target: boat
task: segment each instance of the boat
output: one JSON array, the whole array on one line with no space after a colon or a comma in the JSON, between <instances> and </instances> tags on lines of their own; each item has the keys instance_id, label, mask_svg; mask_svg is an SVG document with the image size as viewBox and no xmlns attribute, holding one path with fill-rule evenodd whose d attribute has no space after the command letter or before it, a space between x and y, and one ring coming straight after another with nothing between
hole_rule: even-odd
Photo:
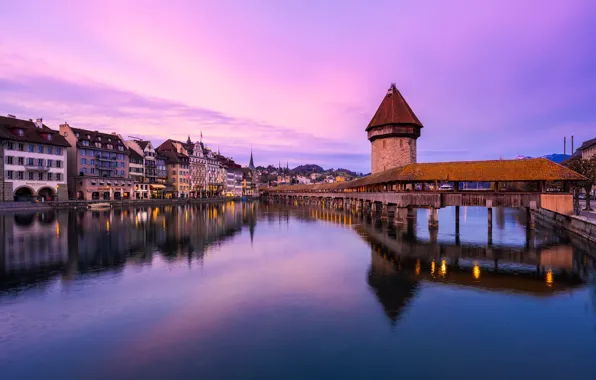
<instances>
[{"instance_id":1,"label":"boat","mask_svg":"<svg viewBox=\"0 0 596 380\"><path fill-rule=\"evenodd\" d=\"M93 203L88 205L88 209L102 209L111 208L111 204L109 203Z\"/></svg>"}]
</instances>

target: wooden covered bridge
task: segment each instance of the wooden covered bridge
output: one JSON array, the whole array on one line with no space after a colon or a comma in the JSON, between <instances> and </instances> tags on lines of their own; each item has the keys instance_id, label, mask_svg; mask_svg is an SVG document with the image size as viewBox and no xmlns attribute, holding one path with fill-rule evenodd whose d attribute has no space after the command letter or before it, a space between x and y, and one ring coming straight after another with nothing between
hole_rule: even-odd
<instances>
[{"instance_id":1,"label":"wooden covered bridge","mask_svg":"<svg viewBox=\"0 0 596 380\"><path fill-rule=\"evenodd\" d=\"M533 228L533 215L531 211L542 208L561 214L570 215L573 211L572 183L587 180L583 176L563 166L543 158L535 159L422 163L415 163L375 173L353 181L340 183L326 183L307 185L285 185L263 188L260 193L266 197L308 204L351 209L392 220L399 224L405 224L407 218L413 214L415 208L429 208L429 227L438 227L438 209L449 206L456 206L456 226L459 225L459 206L478 206L488 208L489 229L492 225L492 207L526 208L528 215L528 227Z\"/></svg>"}]
</instances>

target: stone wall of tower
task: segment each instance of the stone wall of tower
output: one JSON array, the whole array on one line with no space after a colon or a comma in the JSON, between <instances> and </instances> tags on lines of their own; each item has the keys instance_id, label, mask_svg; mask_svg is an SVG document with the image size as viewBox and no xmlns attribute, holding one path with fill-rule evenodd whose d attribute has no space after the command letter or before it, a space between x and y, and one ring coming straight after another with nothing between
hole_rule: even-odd
<instances>
[{"instance_id":1,"label":"stone wall of tower","mask_svg":"<svg viewBox=\"0 0 596 380\"><path fill-rule=\"evenodd\" d=\"M379 138L372 141L371 146L371 161L372 167L371 169L373 174L382 171L416 162L416 139L405 137L388 137L386 138Z\"/></svg>"}]
</instances>

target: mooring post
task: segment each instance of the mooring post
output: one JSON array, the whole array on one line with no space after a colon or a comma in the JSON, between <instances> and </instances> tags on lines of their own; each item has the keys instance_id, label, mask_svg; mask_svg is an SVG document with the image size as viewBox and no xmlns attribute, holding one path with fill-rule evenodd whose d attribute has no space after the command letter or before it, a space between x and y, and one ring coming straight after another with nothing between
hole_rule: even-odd
<instances>
[{"instance_id":1,"label":"mooring post","mask_svg":"<svg viewBox=\"0 0 596 380\"><path fill-rule=\"evenodd\" d=\"M455 206L455 232L456 236L459 236L460 218L460 206Z\"/></svg>"},{"instance_id":2,"label":"mooring post","mask_svg":"<svg viewBox=\"0 0 596 380\"><path fill-rule=\"evenodd\" d=\"M438 209L433 207L432 206L429 210L429 215L428 220L429 228L437 228L438 226L439 221L438 218Z\"/></svg>"},{"instance_id":3,"label":"mooring post","mask_svg":"<svg viewBox=\"0 0 596 380\"><path fill-rule=\"evenodd\" d=\"M381 219L383 220L387 220L388 218L388 204L386 203L382 203L381 214Z\"/></svg>"},{"instance_id":4,"label":"mooring post","mask_svg":"<svg viewBox=\"0 0 596 380\"><path fill-rule=\"evenodd\" d=\"M535 224L534 215L530 206L526 208L527 220L527 228L529 229L533 229L535 228Z\"/></svg>"}]
</instances>

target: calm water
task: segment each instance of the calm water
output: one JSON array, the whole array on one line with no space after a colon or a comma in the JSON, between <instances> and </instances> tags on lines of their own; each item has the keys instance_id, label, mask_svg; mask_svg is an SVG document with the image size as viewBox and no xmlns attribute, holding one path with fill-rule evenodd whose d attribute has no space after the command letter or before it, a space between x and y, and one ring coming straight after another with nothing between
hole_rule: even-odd
<instances>
[{"instance_id":1,"label":"calm water","mask_svg":"<svg viewBox=\"0 0 596 380\"><path fill-rule=\"evenodd\" d=\"M424 209L408 227L398 229L337 211L251 203L230 203L223 205L124 209L104 212L79 211L1 216L0 298L0 372L3 379L364 379L378 377L429 379L596 379L596 283L593 279L594 247L539 226L533 234L526 233L524 215L512 209L495 210L492 244L488 244L485 208L462 208L460 238L455 237L453 209L441 209L439 234L429 233Z\"/></svg>"}]
</instances>

